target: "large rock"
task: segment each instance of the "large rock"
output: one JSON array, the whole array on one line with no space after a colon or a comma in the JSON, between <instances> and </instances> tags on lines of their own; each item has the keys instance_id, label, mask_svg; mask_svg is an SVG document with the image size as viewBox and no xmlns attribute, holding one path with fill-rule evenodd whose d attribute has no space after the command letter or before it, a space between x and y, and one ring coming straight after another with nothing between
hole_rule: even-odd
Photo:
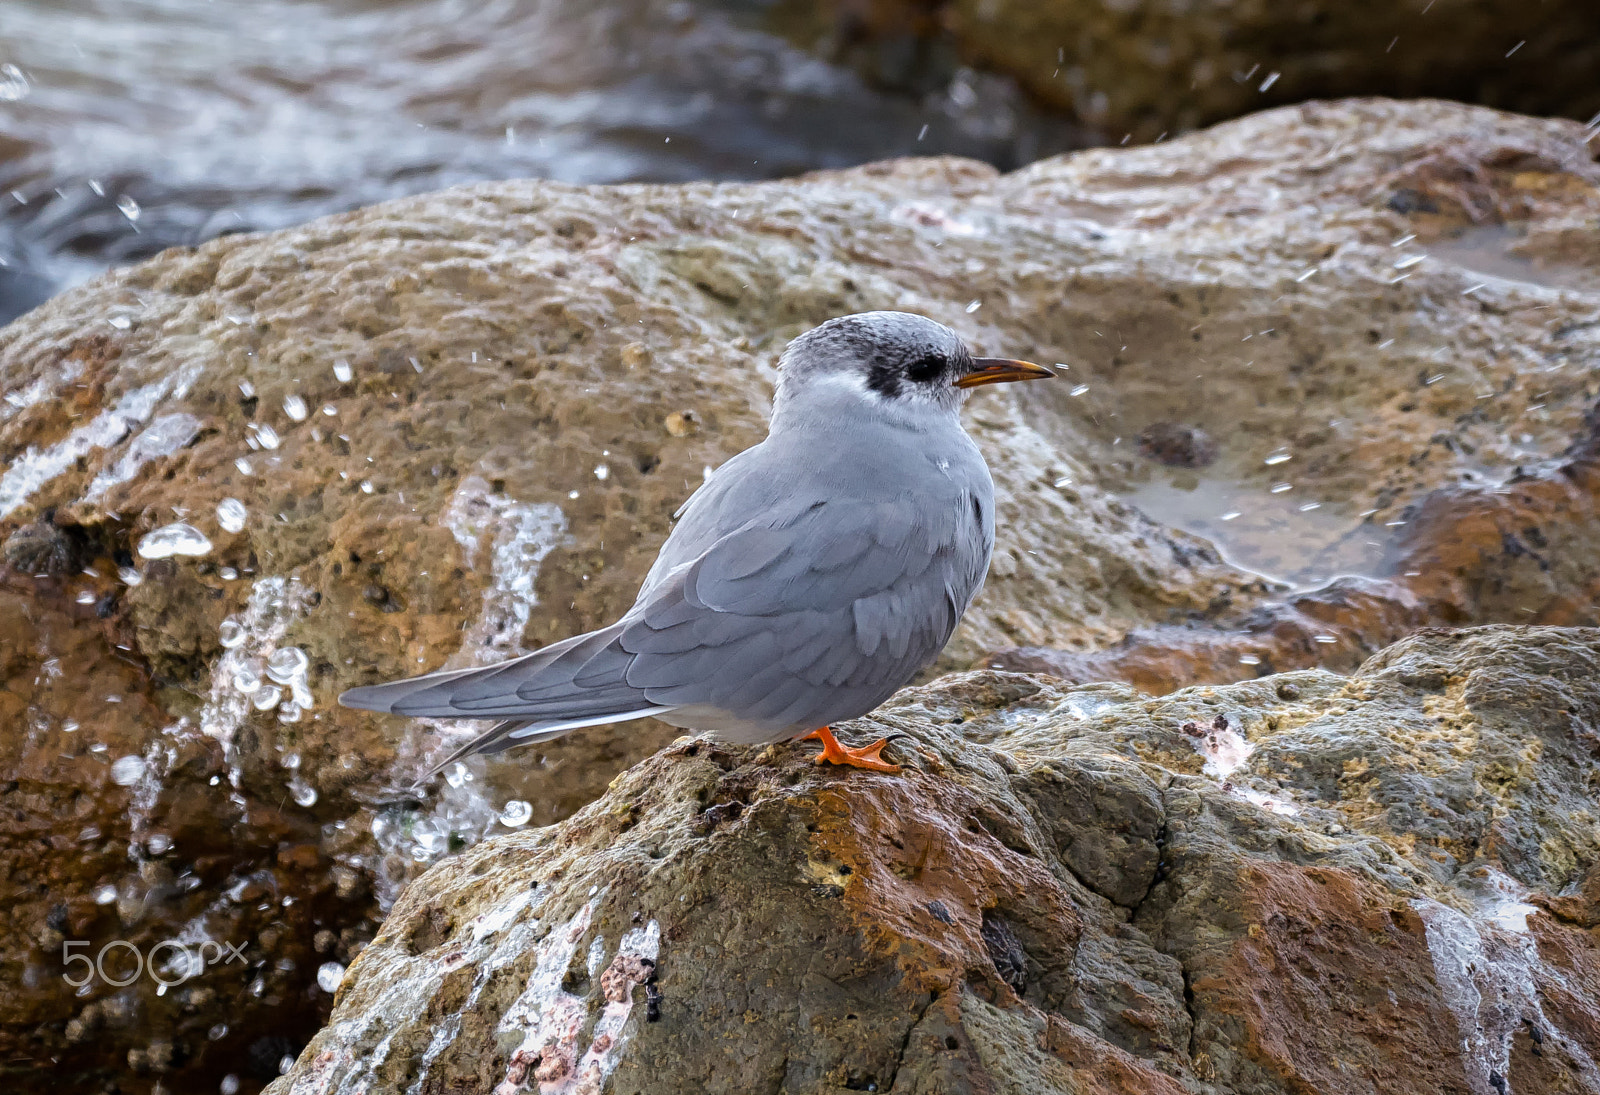
<instances>
[{"instance_id":1,"label":"large rock","mask_svg":"<svg viewBox=\"0 0 1600 1095\"><path fill-rule=\"evenodd\" d=\"M852 59L888 83L923 83L959 60L1008 73L1042 101L1065 111L1102 142L1155 139L1271 106L1317 98L1359 95L1450 98L1528 113L1588 119L1600 108L1600 96L1590 75L1600 64L1600 45L1593 34L1595 11L1586 0L1546 0L1534 7L1514 0L1425 0L1423 7L1372 0L1307 0L1294 4L1244 0L790 0L776 6L793 33Z\"/></svg>"},{"instance_id":2,"label":"large rock","mask_svg":"<svg viewBox=\"0 0 1600 1095\"><path fill-rule=\"evenodd\" d=\"M902 777L818 769L793 745L758 751L685 741L631 770L600 800L556 827L490 839L415 881L341 984L332 1017L274 1095L428 1091L787 1092L1404 1093L1596 1092L1600 1081L1600 833L1600 630L1492 628L1423 634L1389 649L1347 679L1316 670L1146 700L1106 686L1071 692L1046 679L981 671L906 692L848 732L894 733Z\"/></svg>"},{"instance_id":3,"label":"large rock","mask_svg":"<svg viewBox=\"0 0 1600 1095\"><path fill-rule=\"evenodd\" d=\"M1139 633L1247 631L1260 613L1344 611L1334 664L1351 664L1428 615L1389 591L1429 548L1423 527L1448 544L1470 510L1477 581L1428 577L1464 607L1451 621L1593 622L1599 564L1570 505L1588 481L1553 469L1584 427L1600 350L1600 274L1592 248L1600 179L1579 127L1436 103L1347 102L1271 112L1168 145L1055 159L1006 177L965 161L908 161L766 185L583 189L538 182L486 185L391 204L268 236L226 238L103 277L0 330L0 538L0 711L6 725L0 859L11 886L0 946L17 960L0 1016L3 1060L47 1060L74 1081L206 1086L239 1072L246 1094L317 1025L328 1002L314 973L356 955L401 887L431 862L507 822L551 823L596 797L616 772L672 739L664 728L595 729L508 762L463 769L425 796L409 786L450 735L333 707L339 689L411 671L497 658L608 620L627 604L679 501L714 464L761 436L776 356L789 336L840 311L900 306L952 323L980 347L1071 365L1064 382L977 397L968 420L997 473L1001 540L989 586L946 656L950 667L1003 647L1057 648L1091 656ZM64 943L154 945L168 938L238 945L242 957L162 995L148 979L73 993L61 984ZM1116 671L1148 688L1317 661L1326 643L1288 624L1281 639L1202 657ZM143 537L182 520L208 539L206 555L140 558ZM1525 535L1518 494L1495 493L1520 466L1540 536ZM1317 590L1330 607L1279 606L1280 578ZM1377 583L1354 598L1326 579L1350 571ZM271 654L293 648L274 663L285 683L253 688Z\"/></svg>"}]
</instances>

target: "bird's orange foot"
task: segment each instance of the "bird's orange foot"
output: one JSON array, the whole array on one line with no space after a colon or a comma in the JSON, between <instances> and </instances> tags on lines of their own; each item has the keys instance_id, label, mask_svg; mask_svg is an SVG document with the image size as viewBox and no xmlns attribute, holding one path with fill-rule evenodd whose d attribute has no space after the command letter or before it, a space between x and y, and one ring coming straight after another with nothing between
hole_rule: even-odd
<instances>
[{"instance_id":1,"label":"bird's orange foot","mask_svg":"<svg viewBox=\"0 0 1600 1095\"><path fill-rule=\"evenodd\" d=\"M796 740L801 741L814 739L822 741L823 751L815 757L816 764L828 763L855 767L892 774L900 773L901 766L882 760L880 754L887 743L886 739L880 739L864 747L852 749L842 746L833 735L830 727L824 726Z\"/></svg>"}]
</instances>

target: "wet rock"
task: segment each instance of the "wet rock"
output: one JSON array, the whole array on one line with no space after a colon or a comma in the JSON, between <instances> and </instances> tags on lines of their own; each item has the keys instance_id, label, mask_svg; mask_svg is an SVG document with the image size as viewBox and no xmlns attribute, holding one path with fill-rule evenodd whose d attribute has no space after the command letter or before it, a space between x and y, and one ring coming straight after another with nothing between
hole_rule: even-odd
<instances>
[{"instance_id":1,"label":"wet rock","mask_svg":"<svg viewBox=\"0 0 1600 1095\"><path fill-rule=\"evenodd\" d=\"M1062 110L1106 144L1132 137L1145 142L1277 104L1351 95L1448 98L1529 113L1587 119L1600 107L1600 98L1585 75L1600 63L1592 32L1593 10L1580 0L1541 4L1534 13L1511 0L1435 0L1425 10L1378 3L1318 3L1307 5L1174 4L1143 0L1113 4L1068 0L793 0L778 7L795 34L854 60L878 79L917 87L949 71L957 59L1013 76L1041 100Z\"/></svg>"},{"instance_id":2,"label":"wet rock","mask_svg":"<svg viewBox=\"0 0 1600 1095\"><path fill-rule=\"evenodd\" d=\"M1140 453L1168 467L1199 468L1209 465L1216 459L1218 449L1215 442L1203 429L1178 423L1158 422L1146 427L1138 437Z\"/></svg>"},{"instance_id":3,"label":"wet rock","mask_svg":"<svg viewBox=\"0 0 1600 1095\"><path fill-rule=\"evenodd\" d=\"M762 435L776 357L787 338L834 313L908 307L954 324L979 348L1068 365L1063 382L974 399L968 421L995 469L1001 538L989 584L946 656L953 667L1006 645L1100 653L1137 634L1267 617L1262 666L1317 665L1325 654L1310 628L1349 618L1332 664L1345 665L1385 641L1359 612L1406 614L1363 588L1277 609L1289 579L1320 590L1332 574L1384 574L1412 508L1470 486L1483 506L1517 473L1537 484L1582 430L1595 358L1597 176L1581 127L1441 104L1366 101L1273 111L1162 146L1053 159L1006 177L962 160L906 161L772 184L584 189L543 182L496 183L398 202L270 235L229 237L108 274L0 329L0 543L71 542L71 565L0 569L0 715L11 811L0 811L0 866L14 882L0 943L22 963L0 1011L0 1050L82 1083L209 1088L236 1072L262 1038L304 1039L330 1002L317 970L357 958L401 889L431 863L493 832L560 820L677 733L648 725L595 729L493 765L477 761L420 793L411 780L460 733L335 709L341 688L414 671L494 660L611 619L626 606L682 499L711 467ZM1148 792L1062 774L1063 785L1142 818L1119 843L1078 826L1038 833L1090 885L1125 901L1150 876ZM150 977L73 994L56 936L90 945L210 942L213 960L199 977L159 995ZM1551 508L1538 558L1493 551L1470 603L1509 614L1548 565L1582 614L1582 537L1558 533L1559 480L1527 497ZM1167 468L1137 454L1134 438L1159 421L1192 424L1217 442L1205 468ZM1183 1045L1176 1012L1106 1023L1126 1045ZM931 1014L988 1054L1010 1029L965 1006ZM141 558L144 536L180 523L199 531L209 553ZM733 794L704 803L703 840L749 825L752 809ZM999 912L1024 950L1061 910L1032 906ZM965 683L974 704L1023 704L1028 677ZM1050 1023L1040 1041L1103 1062L1121 1059ZM1024 994L1056 999L1060 973L1028 968ZM1115 982L1157 985L1167 968L1155 958ZM987 955L980 926L945 902L976 951ZM1081 693L1131 703L1129 687Z\"/></svg>"},{"instance_id":4,"label":"wet rock","mask_svg":"<svg viewBox=\"0 0 1600 1095\"><path fill-rule=\"evenodd\" d=\"M990 668L1050 674L1074 682L1118 680L1157 694L1200 682L1221 682L1298 668L1352 669L1376 650L1421 627L1496 622L1594 626L1600 623L1600 559L1591 548L1600 538L1600 402L1586 416L1579 436L1560 458L1541 467L1516 470L1501 482L1452 485L1429 493L1403 511L1388 558L1377 568L1383 578L1345 577L1240 615L1179 626L1134 629L1119 644L1085 654L1042 647L998 650L982 660Z\"/></svg>"},{"instance_id":5,"label":"wet rock","mask_svg":"<svg viewBox=\"0 0 1600 1095\"><path fill-rule=\"evenodd\" d=\"M1514 1090L1582 1092L1600 1086L1600 945L1588 929L1600 852L1593 773L1600 732L1600 629L1501 628L1427 632L1384 651L1347 679L1320 670L1146 699L983 671L908 690L846 734L894 733L901 778L817 768L802 747L726 748L686 739L624 774L604 797L557 827L493 838L438 866L410 887L341 986L333 1016L272 1093L525 1088L539 1083L606 1092L798 1090L1128 1092L1488 1092L1497 1074ZM708 804L730 800L743 809L708 833L693 824Z\"/></svg>"}]
</instances>

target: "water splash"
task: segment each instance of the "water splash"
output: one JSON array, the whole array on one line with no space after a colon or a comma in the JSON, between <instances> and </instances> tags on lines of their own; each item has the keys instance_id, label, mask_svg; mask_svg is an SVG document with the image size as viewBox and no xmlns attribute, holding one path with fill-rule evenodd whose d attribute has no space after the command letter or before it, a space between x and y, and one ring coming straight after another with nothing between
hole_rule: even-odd
<instances>
[{"instance_id":1,"label":"water splash","mask_svg":"<svg viewBox=\"0 0 1600 1095\"><path fill-rule=\"evenodd\" d=\"M224 499L218 504L216 513L219 525L226 533L235 534L243 530L248 518L248 512L244 504L238 499L230 497Z\"/></svg>"},{"instance_id":2,"label":"water splash","mask_svg":"<svg viewBox=\"0 0 1600 1095\"><path fill-rule=\"evenodd\" d=\"M208 538L199 530L188 524L180 522L157 528L139 539L136 549L140 556L147 559L161 559L177 556L200 557L210 553L213 546Z\"/></svg>"},{"instance_id":3,"label":"water splash","mask_svg":"<svg viewBox=\"0 0 1600 1095\"><path fill-rule=\"evenodd\" d=\"M200 731L222 743L229 763L230 782L237 787L240 775L234 750L234 736L251 711L250 694L262 688L260 665L274 652L289 627L311 604L313 591L294 578L268 577L256 581L241 617L223 621L222 639L233 642L213 664L211 686L199 720Z\"/></svg>"},{"instance_id":4,"label":"water splash","mask_svg":"<svg viewBox=\"0 0 1600 1095\"><path fill-rule=\"evenodd\" d=\"M478 664L523 653L521 638L537 601L534 587L541 562L563 539L568 528L564 513L552 503L522 503L507 495L494 493L483 478L471 475L461 483L441 517L441 523L450 530L463 549L467 566L473 566L484 540L489 542L491 557L491 585L484 595L483 610L450 666Z\"/></svg>"}]
</instances>

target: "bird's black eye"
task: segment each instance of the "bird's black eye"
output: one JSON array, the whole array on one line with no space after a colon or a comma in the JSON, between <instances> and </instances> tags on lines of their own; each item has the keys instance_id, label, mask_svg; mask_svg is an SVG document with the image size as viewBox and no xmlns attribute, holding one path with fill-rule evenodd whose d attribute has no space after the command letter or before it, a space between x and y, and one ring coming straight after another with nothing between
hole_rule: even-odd
<instances>
[{"instance_id":1,"label":"bird's black eye","mask_svg":"<svg viewBox=\"0 0 1600 1095\"><path fill-rule=\"evenodd\" d=\"M947 358L941 354L929 353L910 364L906 370L907 377L914 382L925 383L935 380L942 376L946 371L948 364Z\"/></svg>"}]
</instances>

